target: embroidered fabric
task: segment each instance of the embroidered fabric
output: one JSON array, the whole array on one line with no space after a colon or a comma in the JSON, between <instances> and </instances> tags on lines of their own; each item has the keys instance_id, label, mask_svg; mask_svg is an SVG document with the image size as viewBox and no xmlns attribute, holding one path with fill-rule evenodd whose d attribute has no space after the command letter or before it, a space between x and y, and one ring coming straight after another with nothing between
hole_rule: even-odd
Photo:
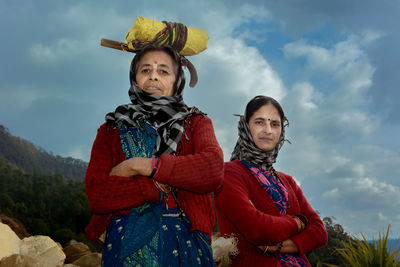
<instances>
[{"instance_id":1,"label":"embroidered fabric","mask_svg":"<svg viewBox=\"0 0 400 267\"><path fill-rule=\"evenodd\" d=\"M288 194L287 190L277 177L272 173L276 173L274 171L270 171L260 168L253 164L245 161L241 161L244 166L254 175L259 182L262 188L268 192L277 207L279 211L281 216L286 215L289 207ZM303 257L297 254L291 253L280 253L280 260L277 266L288 267L307 267L307 264Z\"/></svg>"},{"instance_id":2,"label":"embroidered fabric","mask_svg":"<svg viewBox=\"0 0 400 267\"><path fill-rule=\"evenodd\" d=\"M139 266L152 266L156 267L171 266L181 266L186 267L199 266L214 266L211 248L209 244L209 238L207 234L197 231L190 234L190 221L185 217L180 216L178 208L167 210L162 208L163 204L161 200L155 207L146 209L140 214L133 211L129 214L115 217L107 230L106 243L103 251L102 266L134 267ZM153 217L153 221L141 218L143 216L153 216L148 213L156 214L153 209L162 209L157 218ZM133 219L137 219L136 224Z\"/></svg>"},{"instance_id":3,"label":"embroidered fabric","mask_svg":"<svg viewBox=\"0 0 400 267\"><path fill-rule=\"evenodd\" d=\"M155 129L149 124L143 121L140 125L141 129L132 127L128 128L122 121L118 121L117 124L119 132L121 142L121 146L124 153L127 159L134 157L140 157L151 158L153 153L153 149L156 143L156 139L157 137Z\"/></svg>"}]
</instances>

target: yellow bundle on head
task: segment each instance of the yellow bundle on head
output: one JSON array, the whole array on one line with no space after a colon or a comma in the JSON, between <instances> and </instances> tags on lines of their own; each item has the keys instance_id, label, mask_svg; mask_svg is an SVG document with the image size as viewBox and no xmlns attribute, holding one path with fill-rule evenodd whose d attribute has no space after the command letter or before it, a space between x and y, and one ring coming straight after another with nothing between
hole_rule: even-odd
<instances>
[{"instance_id":1,"label":"yellow bundle on head","mask_svg":"<svg viewBox=\"0 0 400 267\"><path fill-rule=\"evenodd\" d=\"M201 29L191 27L187 27L180 23L165 22L161 22L153 20L141 16L136 19L134 25L128 32L125 39L130 50L136 50L148 44L160 44L158 45L166 44L171 46L177 50L182 56L190 56L198 54L207 48L208 35L206 31Z\"/></svg>"},{"instance_id":2,"label":"yellow bundle on head","mask_svg":"<svg viewBox=\"0 0 400 267\"><path fill-rule=\"evenodd\" d=\"M187 27L181 23L167 22L161 22L153 20L141 16L136 18L134 25L128 32L126 36L126 43L101 38L101 45L107 47L120 50L136 53L146 46L149 45L169 45L180 54L183 65L187 67L191 76L189 86L194 87L197 83L198 79L197 72L194 66L186 57L198 54L206 49L209 37L206 31L198 28Z\"/></svg>"}]
</instances>

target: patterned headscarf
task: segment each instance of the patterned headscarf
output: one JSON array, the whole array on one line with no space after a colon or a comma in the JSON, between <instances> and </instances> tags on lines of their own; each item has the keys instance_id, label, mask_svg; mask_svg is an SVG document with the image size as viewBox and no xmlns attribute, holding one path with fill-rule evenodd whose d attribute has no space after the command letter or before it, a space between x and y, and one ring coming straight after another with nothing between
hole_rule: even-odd
<instances>
[{"instance_id":1,"label":"patterned headscarf","mask_svg":"<svg viewBox=\"0 0 400 267\"><path fill-rule=\"evenodd\" d=\"M246 161L256 165L266 170L270 168L276 161L277 156L279 151L283 144L285 140L285 125L286 127L285 121L282 122L281 135L278 142L276 146L273 150L269 151L265 151L257 147L253 139L247 122L245 116L241 116L238 125L238 134L239 136L233 152L231 156L231 161L237 159Z\"/></svg>"},{"instance_id":2,"label":"patterned headscarf","mask_svg":"<svg viewBox=\"0 0 400 267\"><path fill-rule=\"evenodd\" d=\"M131 65L130 74L131 86L129 90L129 96L132 103L118 106L115 111L107 114L105 118L107 122L114 123L120 121L124 122L129 127L140 127L142 121L147 121L156 129L157 135L156 146L153 155L158 156L165 153L168 154L175 154L179 142L185 130L186 120L192 115L196 113L202 113L195 107L188 107L183 100L183 89L185 82L184 73L180 63L175 92L173 96L150 94L139 88L135 80L135 68L138 60L134 58Z\"/></svg>"}]
</instances>

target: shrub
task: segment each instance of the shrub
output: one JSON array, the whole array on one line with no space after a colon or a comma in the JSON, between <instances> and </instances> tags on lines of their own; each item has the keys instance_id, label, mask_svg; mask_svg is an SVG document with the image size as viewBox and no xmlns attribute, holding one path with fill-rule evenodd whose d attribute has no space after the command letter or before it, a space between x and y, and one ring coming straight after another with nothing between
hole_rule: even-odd
<instances>
[{"instance_id":1,"label":"shrub","mask_svg":"<svg viewBox=\"0 0 400 267\"><path fill-rule=\"evenodd\" d=\"M388 239L390 228L390 224L387 229L386 233L379 232L379 237L377 240L373 239L372 242L368 241L361 232L362 240L355 237L346 241L342 241L343 248L337 249L338 253L343 257L344 261L344 266L353 267L400 267L400 252L399 241L394 247L388 246ZM335 265L326 264L326 266L334 267Z\"/></svg>"}]
</instances>

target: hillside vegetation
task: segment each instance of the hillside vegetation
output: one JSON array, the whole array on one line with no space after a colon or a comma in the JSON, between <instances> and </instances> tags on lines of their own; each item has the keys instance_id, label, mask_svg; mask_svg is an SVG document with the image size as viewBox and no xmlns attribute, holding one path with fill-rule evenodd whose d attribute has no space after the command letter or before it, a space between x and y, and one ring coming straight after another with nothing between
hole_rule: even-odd
<instances>
[{"instance_id":1,"label":"hillside vegetation","mask_svg":"<svg viewBox=\"0 0 400 267\"><path fill-rule=\"evenodd\" d=\"M59 174L66 178L83 181L87 166L87 163L81 160L68 157L63 157L51 154L37 147L32 143L22 138L14 136L9 132L7 128L0 124L0 160L2 161L18 167L24 172L29 173L52 175Z\"/></svg>"},{"instance_id":2,"label":"hillside vegetation","mask_svg":"<svg viewBox=\"0 0 400 267\"><path fill-rule=\"evenodd\" d=\"M82 241L86 239L83 232L86 225L88 224L91 214L88 203L83 182L64 178L60 175L47 175L29 174L10 164L0 161L0 214L4 214L10 217L16 218L22 222L31 235L48 235L63 244L72 239L80 240Z\"/></svg>"}]
</instances>

